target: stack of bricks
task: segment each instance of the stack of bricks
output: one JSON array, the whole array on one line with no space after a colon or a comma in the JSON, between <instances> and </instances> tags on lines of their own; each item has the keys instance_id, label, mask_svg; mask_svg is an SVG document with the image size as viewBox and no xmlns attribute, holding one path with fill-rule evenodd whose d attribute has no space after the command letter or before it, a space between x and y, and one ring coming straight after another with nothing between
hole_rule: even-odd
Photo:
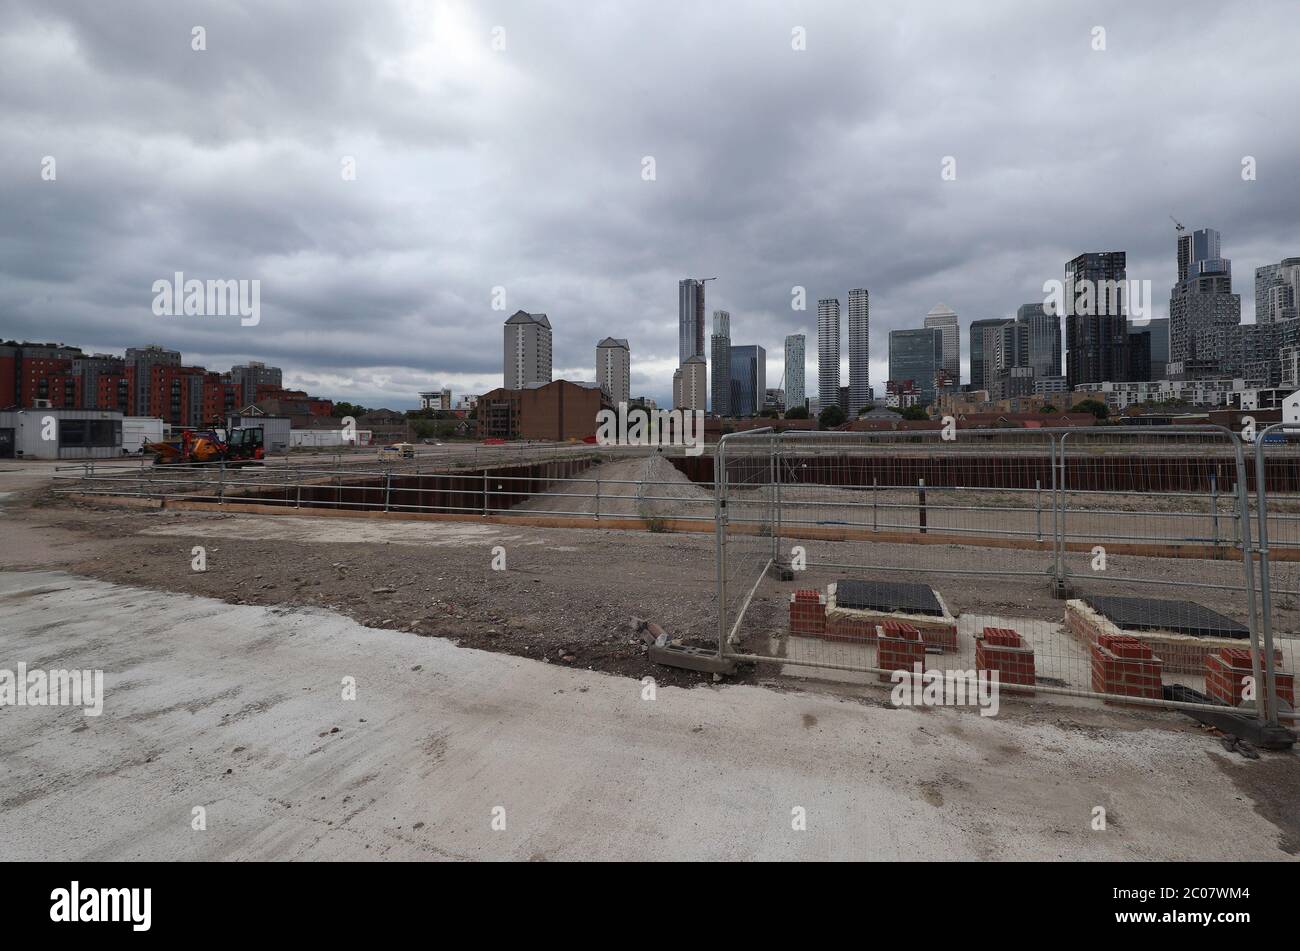
<instances>
[{"instance_id":1,"label":"stack of bricks","mask_svg":"<svg viewBox=\"0 0 1300 951\"><path fill-rule=\"evenodd\" d=\"M1032 648L1027 647L1019 634L1013 629L986 627L976 641L976 668L982 671L998 671L998 682L1001 687L1033 687L1036 682L1035 657Z\"/></svg>"},{"instance_id":2,"label":"stack of bricks","mask_svg":"<svg viewBox=\"0 0 1300 951\"><path fill-rule=\"evenodd\" d=\"M790 606L790 630L792 634L821 637L826 635L826 600L824 595L814 589L801 589L791 595Z\"/></svg>"},{"instance_id":3,"label":"stack of bricks","mask_svg":"<svg viewBox=\"0 0 1300 951\"><path fill-rule=\"evenodd\" d=\"M877 634L877 667L882 668L886 671L903 670L912 672L915 664L920 664L924 670L925 654L925 644L918 629L911 624L891 619L887 619L879 624ZM878 675L880 680L888 682L892 680L891 674L887 672Z\"/></svg>"},{"instance_id":4,"label":"stack of bricks","mask_svg":"<svg viewBox=\"0 0 1300 951\"><path fill-rule=\"evenodd\" d=\"M1150 699L1162 699L1162 662L1146 645L1130 635L1102 633L1090 647L1092 669L1091 682L1092 690L1101 693Z\"/></svg>"},{"instance_id":5,"label":"stack of bricks","mask_svg":"<svg viewBox=\"0 0 1300 951\"><path fill-rule=\"evenodd\" d=\"M1217 654L1207 655L1205 659L1205 678L1206 692L1212 697L1232 706L1241 706L1246 679L1254 676L1250 649L1244 648L1221 648ZM1275 681L1278 698L1294 708L1294 675L1275 670ZM1257 696L1264 691L1264 682L1256 686ZM1281 662L1281 651L1275 651L1275 660ZM1261 670L1261 678L1265 677Z\"/></svg>"}]
</instances>

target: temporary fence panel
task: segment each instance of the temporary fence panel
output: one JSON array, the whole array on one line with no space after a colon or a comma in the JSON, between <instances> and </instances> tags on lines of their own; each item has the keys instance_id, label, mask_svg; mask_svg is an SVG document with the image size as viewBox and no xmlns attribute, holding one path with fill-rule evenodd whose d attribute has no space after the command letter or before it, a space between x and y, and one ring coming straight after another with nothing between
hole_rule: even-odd
<instances>
[{"instance_id":1,"label":"temporary fence panel","mask_svg":"<svg viewBox=\"0 0 1300 951\"><path fill-rule=\"evenodd\" d=\"M772 546L761 552L750 539L748 523L728 516L717 528L721 650L732 659L762 662L774 673L815 676L831 669L852 680L895 682L894 670L959 673L997 670L1003 690L1094 697L1146 706L1216 706L1219 681L1236 676L1242 655L1259 670L1244 463L1240 439L1225 430L1108 427L1104 430L929 430L920 432L743 434L724 438L719 451L727 476L718 498L731 509L732 483L743 479L752 497L770 499L764 521L773 526Z\"/></svg>"},{"instance_id":2,"label":"temporary fence panel","mask_svg":"<svg viewBox=\"0 0 1300 951\"><path fill-rule=\"evenodd\" d=\"M1273 720L1295 727L1295 689L1300 631L1300 424L1278 423L1263 429L1254 438L1252 471L1254 488L1260 600L1260 639L1265 662L1263 692Z\"/></svg>"}]
</instances>

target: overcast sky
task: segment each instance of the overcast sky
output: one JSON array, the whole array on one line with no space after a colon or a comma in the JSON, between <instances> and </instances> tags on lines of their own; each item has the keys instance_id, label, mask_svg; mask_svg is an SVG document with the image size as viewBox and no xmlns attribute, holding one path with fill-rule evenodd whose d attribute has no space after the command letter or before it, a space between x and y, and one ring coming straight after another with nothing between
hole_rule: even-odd
<instances>
[{"instance_id":1,"label":"overcast sky","mask_svg":"<svg viewBox=\"0 0 1300 951\"><path fill-rule=\"evenodd\" d=\"M374 406L412 407L418 390L440 385L475 394L501 384L502 320L517 308L550 315L557 377L594 379L594 343L606 334L630 339L633 393L667 400L677 356L677 280L709 276L707 307L730 310L733 342L767 347L769 386L780 381L783 336L808 333L807 392L816 395L815 299L871 290L872 384L884 384L888 329L916 326L938 301L960 314L964 368L969 320L1012 314L1082 250L1127 250L1130 277L1153 281L1156 316L1164 316L1174 272L1174 216L1191 228L1220 228L1246 319L1253 319L1253 268L1300 252L1300 20L1294 0L1271 2L834 2L414 2L410 0L270 0L69 2L0 0L0 337L64 342L103 352L156 341L213 370L256 358L284 367L286 384ZM179 270L188 278L261 280L261 322L251 327L232 317L154 316L152 283ZM793 286L807 288L808 310L791 309ZM1256 159L1257 181L1242 181L1243 156ZM944 156L956 158L956 181L941 178ZM493 310L493 287L505 287L506 312ZM207 50L193 50L195 26L204 29ZM355 181L343 177L344 157L355 159ZM54 181L41 177L46 157L54 157Z\"/></svg>"}]
</instances>

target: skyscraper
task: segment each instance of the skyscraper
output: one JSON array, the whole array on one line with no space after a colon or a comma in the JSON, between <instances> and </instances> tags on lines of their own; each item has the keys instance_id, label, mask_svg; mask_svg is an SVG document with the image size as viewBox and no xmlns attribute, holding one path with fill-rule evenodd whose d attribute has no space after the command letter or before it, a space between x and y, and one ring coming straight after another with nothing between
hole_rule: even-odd
<instances>
[{"instance_id":1,"label":"skyscraper","mask_svg":"<svg viewBox=\"0 0 1300 951\"><path fill-rule=\"evenodd\" d=\"M985 334L985 350L988 369L990 398L1001 399L1032 394L1034 373L1029 363L1030 339L1029 321L1017 318L1005 322Z\"/></svg>"},{"instance_id":2,"label":"skyscraper","mask_svg":"<svg viewBox=\"0 0 1300 951\"><path fill-rule=\"evenodd\" d=\"M612 403L616 407L630 399L630 348L626 339L608 337L598 342L596 350L596 372L597 382L606 390Z\"/></svg>"},{"instance_id":3,"label":"skyscraper","mask_svg":"<svg viewBox=\"0 0 1300 951\"><path fill-rule=\"evenodd\" d=\"M847 308L849 359L849 401L846 414L852 418L870 404L869 353L869 290L860 288L849 290Z\"/></svg>"},{"instance_id":4,"label":"skyscraper","mask_svg":"<svg viewBox=\"0 0 1300 951\"><path fill-rule=\"evenodd\" d=\"M818 350L819 380L818 395L820 404L823 408L838 404L840 383L840 307L838 299L820 299L817 304L818 326Z\"/></svg>"},{"instance_id":5,"label":"skyscraper","mask_svg":"<svg viewBox=\"0 0 1300 951\"><path fill-rule=\"evenodd\" d=\"M1179 234L1177 240L1177 254L1178 280L1183 281L1205 274L1215 274L1230 273L1230 262L1221 257L1221 234L1215 229L1199 229L1192 232Z\"/></svg>"},{"instance_id":6,"label":"skyscraper","mask_svg":"<svg viewBox=\"0 0 1300 951\"><path fill-rule=\"evenodd\" d=\"M1132 347L1130 381L1151 381L1167 379L1167 366L1169 359L1169 318L1150 318L1140 325L1130 324L1130 339Z\"/></svg>"},{"instance_id":7,"label":"skyscraper","mask_svg":"<svg viewBox=\"0 0 1300 951\"><path fill-rule=\"evenodd\" d=\"M731 388L729 315L728 311L716 310L713 315L713 330L710 343L712 369L711 396L711 412L717 416L728 416L732 411L730 397Z\"/></svg>"},{"instance_id":8,"label":"skyscraper","mask_svg":"<svg viewBox=\"0 0 1300 951\"><path fill-rule=\"evenodd\" d=\"M992 351L985 346L985 331L1000 326L1005 322L1005 318L993 318L973 321L969 326L970 382L972 389L991 390L991 380L989 374L991 367Z\"/></svg>"},{"instance_id":9,"label":"skyscraper","mask_svg":"<svg viewBox=\"0 0 1300 951\"><path fill-rule=\"evenodd\" d=\"M945 304L940 303L933 308L924 319L923 328L938 329L942 335L942 368L946 370L954 383L960 382L960 336L958 315Z\"/></svg>"},{"instance_id":10,"label":"skyscraper","mask_svg":"<svg viewBox=\"0 0 1300 951\"><path fill-rule=\"evenodd\" d=\"M1257 324L1275 323L1300 317L1300 257L1284 258L1280 263L1258 267L1255 272L1255 320Z\"/></svg>"},{"instance_id":11,"label":"skyscraper","mask_svg":"<svg viewBox=\"0 0 1300 951\"><path fill-rule=\"evenodd\" d=\"M1084 384L1126 380L1130 363L1126 299L1121 289L1126 281L1126 251L1102 251L1083 253L1066 263L1066 288L1067 386L1071 389ZM1082 307L1078 302L1079 294L1086 294Z\"/></svg>"},{"instance_id":12,"label":"skyscraper","mask_svg":"<svg viewBox=\"0 0 1300 951\"><path fill-rule=\"evenodd\" d=\"M784 408L788 410L806 405L805 386L806 339L803 334L786 335L784 347L785 365L784 373L785 381L785 397Z\"/></svg>"},{"instance_id":13,"label":"skyscraper","mask_svg":"<svg viewBox=\"0 0 1300 951\"><path fill-rule=\"evenodd\" d=\"M891 331L889 335L889 381L894 383L913 382L921 392L921 404L933 403L935 395L935 377L937 372L943 368L943 344L942 331L936 328Z\"/></svg>"},{"instance_id":14,"label":"skyscraper","mask_svg":"<svg viewBox=\"0 0 1300 951\"><path fill-rule=\"evenodd\" d=\"M1025 303L1018 310L1016 320L1026 326L1027 345L1024 365L1031 367L1035 378L1062 375L1062 348L1060 320L1056 315L1046 313L1044 303Z\"/></svg>"},{"instance_id":15,"label":"skyscraper","mask_svg":"<svg viewBox=\"0 0 1300 951\"><path fill-rule=\"evenodd\" d=\"M766 390L766 355L763 347L754 345L744 345L731 347L730 361L732 390L732 415L739 417L758 415L762 408Z\"/></svg>"},{"instance_id":16,"label":"skyscraper","mask_svg":"<svg viewBox=\"0 0 1300 951\"><path fill-rule=\"evenodd\" d=\"M1240 324L1240 296L1232 292L1231 261L1220 256L1220 233L1213 229L1201 229L1187 234L1180 234L1177 241L1178 281L1171 290L1169 309L1169 362L1181 365L1182 375L1214 374L1222 371L1232 361L1226 350L1226 332L1230 332Z\"/></svg>"},{"instance_id":17,"label":"skyscraper","mask_svg":"<svg viewBox=\"0 0 1300 951\"><path fill-rule=\"evenodd\" d=\"M503 367L504 389L520 389L527 384L539 382L547 383L552 381L552 329L546 314L531 314L520 310L506 320L504 327L504 352Z\"/></svg>"},{"instance_id":18,"label":"skyscraper","mask_svg":"<svg viewBox=\"0 0 1300 951\"><path fill-rule=\"evenodd\" d=\"M684 363L691 356L705 356L705 288L704 281L690 278L679 281L679 364Z\"/></svg>"}]
</instances>

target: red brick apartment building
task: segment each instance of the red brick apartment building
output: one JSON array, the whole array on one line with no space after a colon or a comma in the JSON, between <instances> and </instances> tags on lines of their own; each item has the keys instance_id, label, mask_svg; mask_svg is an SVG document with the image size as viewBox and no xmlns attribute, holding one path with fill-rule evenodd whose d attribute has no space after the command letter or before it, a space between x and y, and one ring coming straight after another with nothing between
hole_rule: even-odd
<instances>
[{"instance_id":1,"label":"red brick apartment building","mask_svg":"<svg viewBox=\"0 0 1300 951\"><path fill-rule=\"evenodd\" d=\"M125 350L125 356L85 353L79 348L62 345L0 341L0 410L48 405L53 408L115 410L126 416L154 416L176 426L206 426L264 397L293 398L304 415L329 415L333 402L281 389L281 369L253 361L224 373L183 365L180 352L153 345Z\"/></svg>"}]
</instances>

